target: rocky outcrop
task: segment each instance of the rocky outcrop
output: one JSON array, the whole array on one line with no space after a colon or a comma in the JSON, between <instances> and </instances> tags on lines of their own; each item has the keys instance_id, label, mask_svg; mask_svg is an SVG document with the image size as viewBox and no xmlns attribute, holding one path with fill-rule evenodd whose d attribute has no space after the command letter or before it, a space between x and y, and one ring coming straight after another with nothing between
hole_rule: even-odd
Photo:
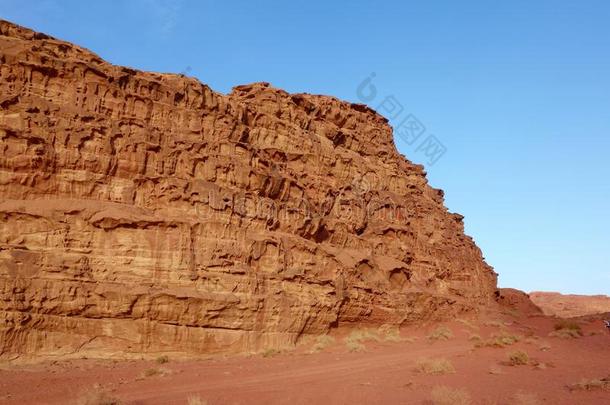
<instances>
[{"instance_id":1,"label":"rocky outcrop","mask_svg":"<svg viewBox=\"0 0 610 405\"><path fill-rule=\"evenodd\" d=\"M598 314L602 314L610 312L610 297L605 295L591 295L589 296L583 295L563 294L555 292L531 292L530 295L532 301L543 310L546 315L567 318Z\"/></svg>"},{"instance_id":2,"label":"rocky outcrop","mask_svg":"<svg viewBox=\"0 0 610 405\"><path fill-rule=\"evenodd\" d=\"M520 290L509 288L501 288L496 291L496 300L500 307L501 308L510 313L528 316L539 316L544 315L542 311L531 299L530 295Z\"/></svg>"},{"instance_id":3,"label":"rocky outcrop","mask_svg":"<svg viewBox=\"0 0 610 405\"><path fill-rule=\"evenodd\" d=\"M442 318L493 302L497 278L472 240L464 234L462 216L446 211L442 191L429 187L422 167L411 163L396 151L388 121L364 105L343 102L332 97L288 93L264 83L238 86L228 95L219 94L197 80L179 75L152 73L111 65L87 50L3 21L0 25L0 345L2 356L18 354L122 354L167 351L196 353L241 351L293 344L303 335L326 333L330 328L352 323L395 324Z\"/></svg>"}]
</instances>

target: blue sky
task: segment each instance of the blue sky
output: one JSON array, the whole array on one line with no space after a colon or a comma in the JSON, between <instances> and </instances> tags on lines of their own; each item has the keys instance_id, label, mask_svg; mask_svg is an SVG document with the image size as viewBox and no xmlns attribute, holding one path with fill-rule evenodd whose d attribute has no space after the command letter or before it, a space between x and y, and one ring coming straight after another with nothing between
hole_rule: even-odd
<instances>
[{"instance_id":1,"label":"blue sky","mask_svg":"<svg viewBox=\"0 0 610 405\"><path fill-rule=\"evenodd\" d=\"M609 214L610 180L610 1L519 1L503 2L471 1L382 2L348 1L173 1L147 0L92 2L65 0L0 0L0 17L84 46L111 62L151 71L184 72L225 93L235 85L264 80L289 91L327 94L358 102L357 86L374 71L378 97L370 103L375 108L385 96L392 95L446 147L446 153L432 166L426 165L431 185L445 190L447 207L465 216L466 232L472 235L500 276L499 285L527 290L551 290L576 293L610 293L610 218ZM426 164L427 156L399 138L396 145L410 160Z\"/></svg>"}]
</instances>

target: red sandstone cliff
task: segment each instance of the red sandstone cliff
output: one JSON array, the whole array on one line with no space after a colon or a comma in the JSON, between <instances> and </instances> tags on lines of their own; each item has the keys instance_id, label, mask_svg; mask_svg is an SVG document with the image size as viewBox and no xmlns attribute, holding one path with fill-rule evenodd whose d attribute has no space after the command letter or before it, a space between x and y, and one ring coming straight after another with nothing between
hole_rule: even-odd
<instances>
[{"instance_id":1,"label":"red sandstone cliff","mask_svg":"<svg viewBox=\"0 0 610 405\"><path fill-rule=\"evenodd\" d=\"M196 80L178 75L143 72L110 64L84 49L3 21L0 26L0 346L1 354L137 353L161 351L194 352L237 351L292 344L303 334L318 334L345 323L400 323L442 318L492 302L497 278L470 237L464 235L461 215L449 213L443 205L443 192L428 186L422 166L412 164L396 151L388 122L366 106L343 102L332 97L288 93L264 83L238 86L228 96L217 93Z\"/></svg>"}]
</instances>

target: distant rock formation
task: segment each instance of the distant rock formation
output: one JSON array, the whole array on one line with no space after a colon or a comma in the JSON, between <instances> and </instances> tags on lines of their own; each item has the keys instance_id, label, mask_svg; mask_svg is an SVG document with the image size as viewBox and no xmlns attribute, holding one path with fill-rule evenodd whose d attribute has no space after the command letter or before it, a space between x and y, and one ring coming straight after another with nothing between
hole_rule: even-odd
<instances>
[{"instance_id":1,"label":"distant rock formation","mask_svg":"<svg viewBox=\"0 0 610 405\"><path fill-rule=\"evenodd\" d=\"M228 95L218 94L197 80L180 75L143 72L110 64L84 49L2 20L0 30L0 352L4 357L22 354L61 355L106 355L170 351L191 353L251 351L294 344L302 335L326 333L331 328L352 323L395 324L444 318L463 311L474 311L494 301L497 278L470 237L464 235L462 216L448 212L443 205L443 192L428 186L423 166L412 164L397 152L387 120L364 105L343 102L333 97L288 93L261 82L237 87Z\"/></svg>"},{"instance_id":2,"label":"distant rock formation","mask_svg":"<svg viewBox=\"0 0 610 405\"><path fill-rule=\"evenodd\" d=\"M524 292L516 289L508 288L499 288L496 293L496 300L499 305L512 312L522 315L530 316L543 315L542 310L532 301L530 296Z\"/></svg>"},{"instance_id":3,"label":"distant rock formation","mask_svg":"<svg viewBox=\"0 0 610 405\"><path fill-rule=\"evenodd\" d=\"M566 295L555 292L533 292L529 294L532 301L543 310L545 314L555 316L567 318L606 313L610 311L610 297L605 295L593 295L589 296L583 295Z\"/></svg>"}]
</instances>

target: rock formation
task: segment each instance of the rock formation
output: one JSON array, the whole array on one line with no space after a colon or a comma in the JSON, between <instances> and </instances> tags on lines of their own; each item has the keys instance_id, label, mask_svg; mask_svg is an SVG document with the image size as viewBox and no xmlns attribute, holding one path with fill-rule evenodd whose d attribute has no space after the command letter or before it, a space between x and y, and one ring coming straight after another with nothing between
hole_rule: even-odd
<instances>
[{"instance_id":1,"label":"rock formation","mask_svg":"<svg viewBox=\"0 0 610 405\"><path fill-rule=\"evenodd\" d=\"M606 313L610 312L610 297L605 295L593 295L589 296L583 295L563 294L555 292L531 292L529 295L532 301L544 311L545 315L562 317L567 318Z\"/></svg>"},{"instance_id":2,"label":"rock formation","mask_svg":"<svg viewBox=\"0 0 610 405\"><path fill-rule=\"evenodd\" d=\"M464 235L462 216L448 212L443 205L443 192L428 186L423 166L412 164L396 151L388 121L365 105L343 102L332 97L289 93L262 83L238 86L228 95L219 94L197 80L179 75L144 72L109 64L88 50L3 21L0 26L0 349L3 357L25 354L56 355L120 354L166 352L199 353L248 351L293 344L303 335L327 333L331 328L348 324L399 324L446 317L493 302L497 278L470 237Z\"/></svg>"}]
</instances>

